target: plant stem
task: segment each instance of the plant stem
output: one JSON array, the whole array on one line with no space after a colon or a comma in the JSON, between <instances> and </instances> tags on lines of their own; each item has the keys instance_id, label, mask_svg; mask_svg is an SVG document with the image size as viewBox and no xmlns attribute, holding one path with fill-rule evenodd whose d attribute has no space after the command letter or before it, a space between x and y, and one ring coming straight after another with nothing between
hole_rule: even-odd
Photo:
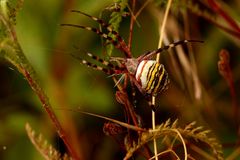
<instances>
[{"instance_id":1,"label":"plant stem","mask_svg":"<svg viewBox=\"0 0 240 160\"><path fill-rule=\"evenodd\" d=\"M134 12L135 10L136 0L132 0L132 11L133 13L131 15L130 27L129 31L129 35L128 46L129 50L131 50L132 38L133 28L135 20Z\"/></svg>"},{"instance_id":2,"label":"plant stem","mask_svg":"<svg viewBox=\"0 0 240 160\"><path fill-rule=\"evenodd\" d=\"M65 132L62 127L56 116L48 99L48 98L39 82L38 77L34 69L25 56L20 45L18 41L14 24L8 16L7 6L4 11L3 7L4 7L6 1L1 1L0 6L1 7L0 12L0 22L1 26L0 30L5 31L5 36L0 38L1 44L0 43L0 48L2 55L0 55L12 64L12 65L16 67L21 74L25 77L32 89L36 94L40 100L44 109L45 109L54 125L59 136L62 139L71 155L74 160L78 160L79 159L74 149L70 144Z\"/></svg>"},{"instance_id":3,"label":"plant stem","mask_svg":"<svg viewBox=\"0 0 240 160\"><path fill-rule=\"evenodd\" d=\"M239 33L240 33L240 28L238 24L230 17L232 16L230 16L223 10L219 4L214 1L216 0L208 0L208 2L212 9L222 17L224 18L222 19L226 19L225 20L233 29Z\"/></svg>"},{"instance_id":4,"label":"plant stem","mask_svg":"<svg viewBox=\"0 0 240 160\"><path fill-rule=\"evenodd\" d=\"M160 32L160 34L158 48L161 48L162 44L164 31L168 15L172 1L173 0L169 0L167 6L164 16ZM154 147L155 160L158 160L157 145L156 139L155 138L153 139ZM155 128L155 113L156 112L152 111L152 127L154 131ZM160 53L158 53L156 59L157 62L161 61L160 60ZM155 105L155 98L156 100L155 96L152 96L152 104Z\"/></svg>"}]
</instances>

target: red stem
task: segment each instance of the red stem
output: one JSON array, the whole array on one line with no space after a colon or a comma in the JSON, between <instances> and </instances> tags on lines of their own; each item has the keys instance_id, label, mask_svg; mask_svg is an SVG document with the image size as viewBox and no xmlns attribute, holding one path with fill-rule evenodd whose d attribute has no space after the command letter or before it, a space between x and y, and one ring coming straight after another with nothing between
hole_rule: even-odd
<instances>
[{"instance_id":1,"label":"red stem","mask_svg":"<svg viewBox=\"0 0 240 160\"><path fill-rule=\"evenodd\" d=\"M62 127L56 116L53 111L51 106L46 98L46 95L44 95L43 91L40 91L36 89L39 88L37 84L33 79L31 76L31 75L27 70L23 69L24 72L23 73L27 80L29 84L35 92L39 98L44 108L48 114L55 127L58 134L60 138L61 138L68 149L68 150L70 153L70 154L74 160L78 160L80 159L75 151L71 146L65 132Z\"/></svg>"},{"instance_id":2,"label":"red stem","mask_svg":"<svg viewBox=\"0 0 240 160\"><path fill-rule=\"evenodd\" d=\"M132 36L134 23L135 19L134 14L136 2L136 0L132 0L132 11L130 25L129 31L129 35L128 46L129 50L131 50L132 44Z\"/></svg>"},{"instance_id":3,"label":"red stem","mask_svg":"<svg viewBox=\"0 0 240 160\"><path fill-rule=\"evenodd\" d=\"M19 63L17 69L18 67L19 72L21 72L27 80L29 84L35 93L36 93L42 104L42 105L48 114L55 127L58 134L65 144L71 156L74 160L78 160L80 159L74 149L75 148L72 148L66 135L66 134L52 109L52 107L49 102L44 92L36 81L32 76L32 75L34 71L32 67L31 69L31 66L26 67L27 64ZM2 16L1 23L2 21L7 29L8 29L10 37L12 38L12 42L19 46L14 46L19 48L20 49L16 51L21 52L21 48L18 43L17 37L15 29L12 24L11 24L3 17ZM20 53L19 52L19 57L22 56L21 58L24 59L26 58ZM12 64L15 65L17 64Z\"/></svg>"},{"instance_id":4,"label":"red stem","mask_svg":"<svg viewBox=\"0 0 240 160\"><path fill-rule=\"evenodd\" d=\"M233 19L223 10L219 4L214 1L216 0L208 0L208 2L211 7L216 13L220 14L220 17L221 15L231 27L238 32L240 32L240 28L237 23L236 23L234 19Z\"/></svg>"},{"instance_id":5,"label":"red stem","mask_svg":"<svg viewBox=\"0 0 240 160\"><path fill-rule=\"evenodd\" d=\"M219 23L215 21L215 18L207 16L202 12L195 12L191 10L191 7L193 6L188 6L189 10L190 11L194 14L196 14L196 15L204 18L210 22L211 23L212 23L224 31L239 39L240 39L240 32L236 31L231 28L229 28L229 26L226 27Z\"/></svg>"}]
</instances>

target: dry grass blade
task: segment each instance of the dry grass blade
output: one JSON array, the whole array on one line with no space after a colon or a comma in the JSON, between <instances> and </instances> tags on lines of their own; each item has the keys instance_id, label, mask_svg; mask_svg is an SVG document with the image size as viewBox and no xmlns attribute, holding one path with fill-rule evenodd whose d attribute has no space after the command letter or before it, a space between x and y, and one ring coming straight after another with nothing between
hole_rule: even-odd
<instances>
[{"instance_id":1,"label":"dry grass blade","mask_svg":"<svg viewBox=\"0 0 240 160\"><path fill-rule=\"evenodd\" d=\"M239 158L240 152L240 147L236 148L226 159L227 160L237 160L235 159Z\"/></svg>"},{"instance_id":2,"label":"dry grass blade","mask_svg":"<svg viewBox=\"0 0 240 160\"><path fill-rule=\"evenodd\" d=\"M73 110L75 109L61 108L54 108L57 110L65 110L72 111L80 113L87 115L94 116L92 117L97 117L103 119L117 124L126 128L137 131L146 131L145 129L135 126L131 125L127 123L123 122L107 117L99 115L92 113L81 111L79 109Z\"/></svg>"}]
</instances>

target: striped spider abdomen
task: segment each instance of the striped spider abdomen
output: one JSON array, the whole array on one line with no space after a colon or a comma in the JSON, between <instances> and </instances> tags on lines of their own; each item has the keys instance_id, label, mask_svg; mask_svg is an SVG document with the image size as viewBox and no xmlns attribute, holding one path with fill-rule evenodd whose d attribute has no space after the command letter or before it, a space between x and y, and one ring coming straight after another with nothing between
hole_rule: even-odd
<instances>
[{"instance_id":1,"label":"striped spider abdomen","mask_svg":"<svg viewBox=\"0 0 240 160\"><path fill-rule=\"evenodd\" d=\"M158 62L154 60L144 60L139 63L135 76L135 77L137 81L141 86L142 89L148 94L155 96L160 93L167 89L169 82L168 74L163 65Z\"/></svg>"},{"instance_id":2,"label":"striped spider abdomen","mask_svg":"<svg viewBox=\"0 0 240 160\"><path fill-rule=\"evenodd\" d=\"M152 60L153 56L164 51L182 44L191 42L192 43L196 42L200 43L204 42L200 40L181 40L151 51L145 53L136 58L133 57L130 47L128 46L118 32L113 29L111 25L98 18L76 10L72 10L72 12L78 13L88 17L100 24L105 30L105 32L97 28L84 26L83 25L73 24L69 23L61 24L61 26L66 26L79 28L94 32L113 45L115 48L124 53L125 57L116 57L111 59L118 63L115 65L110 61L106 61L90 53L87 54L87 56L103 64L100 66L83 59L79 57L74 56L79 59L81 63L93 68L97 70L100 70L104 72L109 75L115 76L120 74L124 75L117 81L116 85L121 81L122 77L126 76L125 77L123 85L124 89L127 87L127 79L129 78L132 87L132 91L134 91L134 84L142 94L147 94L152 96L156 96L160 93L167 89L169 82L168 74L163 65L156 61L157 60ZM111 33L113 37L109 35Z\"/></svg>"}]
</instances>

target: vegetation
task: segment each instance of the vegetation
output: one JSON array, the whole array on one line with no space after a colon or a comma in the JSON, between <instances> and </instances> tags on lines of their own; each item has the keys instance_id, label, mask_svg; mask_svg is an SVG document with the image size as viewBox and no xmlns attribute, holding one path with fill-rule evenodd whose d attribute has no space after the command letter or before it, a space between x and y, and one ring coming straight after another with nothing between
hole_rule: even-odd
<instances>
[{"instance_id":1,"label":"vegetation","mask_svg":"<svg viewBox=\"0 0 240 160\"><path fill-rule=\"evenodd\" d=\"M231 160L240 158L240 116L238 95L239 81L239 54L240 28L238 24L240 17L238 12L240 5L237 0L226 3L219 0L163 0L129 1L125 0L83 1L44 1L0 0L0 55L1 59L0 68L0 106L0 159L55 159L188 159L193 160L204 159L208 160L219 159ZM167 91L155 96L141 94L135 84L120 75L108 75L91 67L87 67L80 62L85 59L96 65L103 66L100 62L95 61L85 53L91 53L117 65L126 56L138 57L161 46L184 39L203 40L205 43L189 43L169 49L156 56L165 67L171 80ZM86 30L72 27L61 26L61 24L74 24L97 28L101 31L108 34L108 38ZM130 52L124 55L112 42L120 39L115 32L119 32L125 41ZM98 17L111 25L111 31L88 17L71 10L77 10ZM148 103L149 99L156 102L156 112L152 111ZM135 89L136 96L132 97Z\"/></svg>"}]
</instances>

